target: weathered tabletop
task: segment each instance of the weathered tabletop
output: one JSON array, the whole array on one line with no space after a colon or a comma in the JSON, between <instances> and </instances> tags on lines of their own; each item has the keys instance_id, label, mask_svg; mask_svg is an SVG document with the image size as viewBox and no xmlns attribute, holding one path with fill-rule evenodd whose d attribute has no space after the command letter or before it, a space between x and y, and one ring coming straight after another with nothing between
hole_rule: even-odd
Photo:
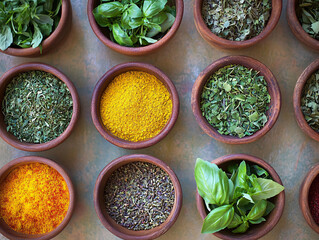
<instances>
[{"instance_id":1,"label":"weathered tabletop","mask_svg":"<svg viewBox=\"0 0 319 240\"><path fill-rule=\"evenodd\" d=\"M197 211L195 201L195 192L196 188L193 171L196 157L210 160L226 154L237 153L245 153L257 156L265 160L273 166L280 176L286 189L286 205L282 218L275 228L262 239L318 239L318 235L307 225L300 211L298 201L300 185L308 169L319 161L319 143L309 138L299 129L294 118L292 99L293 90L298 77L306 67L317 57L316 53L302 45L292 34L287 24L285 11L287 0L283 1L283 12L279 23L271 35L255 47L239 51L224 51L212 47L203 40L196 30L193 20L193 1L184 0L185 8L183 21L175 37L160 52L144 57L130 57L119 54L104 46L93 33L89 24L86 13L86 0L72 0L73 15L72 30L56 51L35 59L12 57L0 54L0 74L21 63L36 61L53 65L66 74L74 83L79 93L81 104L81 115L73 133L63 144L49 151L37 153L30 153L17 150L0 139L0 167L17 157L28 155L38 155L52 159L65 167L74 183L76 192L76 202L74 214L68 226L54 239L117 239L100 222L95 212L93 202L93 190L96 179L103 167L113 159L126 154L143 153L152 155L166 162L175 172L179 178L183 191L183 207L175 225L159 239L216 239L212 234L204 235L200 233L202 221ZM269 67L278 80L282 95L282 109L276 125L266 136L254 143L238 146L227 145L216 141L203 133L197 124L191 110L191 90L196 77L208 65L225 55L248 55L259 60ZM179 118L174 128L164 140L148 149L140 150L127 150L116 147L102 138L93 125L90 114L91 97L95 84L104 73L113 66L128 61L137 61L151 63L166 73L177 87L181 104Z\"/></svg>"}]
</instances>

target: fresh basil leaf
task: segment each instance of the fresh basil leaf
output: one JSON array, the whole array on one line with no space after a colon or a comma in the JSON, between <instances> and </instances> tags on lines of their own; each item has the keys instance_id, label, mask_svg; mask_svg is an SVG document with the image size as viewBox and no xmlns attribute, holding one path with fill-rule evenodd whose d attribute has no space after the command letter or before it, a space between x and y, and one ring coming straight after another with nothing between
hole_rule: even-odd
<instances>
[{"instance_id":1,"label":"fresh basil leaf","mask_svg":"<svg viewBox=\"0 0 319 240\"><path fill-rule=\"evenodd\" d=\"M201 232L204 233L214 233L221 230L225 228L231 223L234 216L234 209L232 205L226 205L216 208L209 213L204 220L204 221Z\"/></svg>"},{"instance_id":2,"label":"fresh basil leaf","mask_svg":"<svg viewBox=\"0 0 319 240\"><path fill-rule=\"evenodd\" d=\"M168 20L168 17L166 13L165 12L161 12L159 13L151 18L150 17L150 22L158 24L162 24L167 18Z\"/></svg>"},{"instance_id":3,"label":"fresh basil leaf","mask_svg":"<svg viewBox=\"0 0 319 240\"><path fill-rule=\"evenodd\" d=\"M252 165L251 168L253 172L254 173L258 176L261 177L266 178L270 175L269 174L266 170L262 168L257 165Z\"/></svg>"},{"instance_id":4,"label":"fresh basil leaf","mask_svg":"<svg viewBox=\"0 0 319 240\"><path fill-rule=\"evenodd\" d=\"M230 180L232 179L228 179L229 187L229 201L230 203L233 202L234 187L234 185L232 181Z\"/></svg>"},{"instance_id":5,"label":"fresh basil leaf","mask_svg":"<svg viewBox=\"0 0 319 240\"><path fill-rule=\"evenodd\" d=\"M155 39L143 36L139 37L141 38L147 42L150 43L155 43L158 41Z\"/></svg>"},{"instance_id":6,"label":"fresh basil leaf","mask_svg":"<svg viewBox=\"0 0 319 240\"><path fill-rule=\"evenodd\" d=\"M237 177L234 183L236 188L238 186L243 188L245 189L248 189L249 187L247 182L247 178L246 165L245 161L242 161L239 166L238 168L238 172Z\"/></svg>"},{"instance_id":7,"label":"fresh basil leaf","mask_svg":"<svg viewBox=\"0 0 319 240\"><path fill-rule=\"evenodd\" d=\"M265 200L260 200L254 205L249 213L248 212L247 219L252 220L256 220L262 217L264 214L266 210L267 206L267 201Z\"/></svg>"},{"instance_id":8,"label":"fresh basil leaf","mask_svg":"<svg viewBox=\"0 0 319 240\"><path fill-rule=\"evenodd\" d=\"M48 15L42 14L38 14L36 18L34 18L35 22L37 22L39 24L48 24L52 26L53 26L54 22L52 18Z\"/></svg>"},{"instance_id":9,"label":"fresh basil leaf","mask_svg":"<svg viewBox=\"0 0 319 240\"><path fill-rule=\"evenodd\" d=\"M144 0L143 7L143 12L144 16L149 17L147 18L152 17L154 16L163 10L167 2L167 0Z\"/></svg>"},{"instance_id":10,"label":"fresh basil leaf","mask_svg":"<svg viewBox=\"0 0 319 240\"><path fill-rule=\"evenodd\" d=\"M260 224L262 222L266 221L266 219L262 217L256 220L250 220L248 221L252 224Z\"/></svg>"},{"instance_id":11,"label":"fresh basil leaf","mask_svg":"<svg viewBox=\"0 0 319 240\"><path fill-rule=\"evenodd\" d=\"M256 175L252 174L253 175L248 176L249 183L251 186L251 187L249 191L250 193L254 193L255 192L260 191L262 190L260 184L258 183Z\"/></svg>"},{"instance_id":12,"label":"fresh basil leaf","mask_svg":"<svg viewBox=\"0 0 319 240\"><path fill-rule=\"evenodd\" d=\"M254 201L249 194L245 193L242 194L243 198L244 198L250 202L254 204L255 202Z\"/></svg>"},{"instance_id":13,"label":"fresh basil leaf","mask_svg":"<svg viewBox=\"0 0 319 240\"><path fill-rule=\"evenodd\" d=\"M142 11L136 4L132 3L128 9L126 11L128 12L128 16L131 18L139 18L143 17L143 15Z\"/></svg>"},{"instance_id":14,"label":"fresh basil leaf","mask_svg":"<svg viewBox=\"0 0 319 240\"><path fill-rule=\"evenodd\" d=\"M251 195L255 202L256 201L273 197L280 193L280 192L284 190L284 187L276 182L272 180L268 179L257 178L257 180L260 185L262 190L256 192Z\"/></svg>"},{"instance_id":15,"label":"fresh basil leaf","mask_svg":"<svg viewBox=\"0 0 319 240\"><path fill-rule=\"evenodd\" d=\"M38 26L40 29L43 35L43 37L47 37L51 34L52 30L52 26L49 24L38 24Z\"/></svg>"},{"instance_id":16,"label":"fresh basil leaf","mask_svg":"<svg viewBox=\"0 0 319 240\"><path fill-rule=\"evenodd\" d=\"M238 225L240 226L231 232L235 233L242 233L246 232L249 227L249 223L246 221L245 221L240 225Z\"/></svg>"},{"instance_id":17,"label":"fresh basil leaf","mask_svg":"<svg viewBox=\"0 0 319 240\"><path fill-rule=\"evenodd\" d=\"M156 29L159 33L161 30L161 29L160 25L159 25L155 23L150 22L148 19L144 19L144 24L143 22L144 26L146 26L151 29Z\"/></svg>"},{"instance_id":18,"label":"fresh basil leaf","mask_svg":"<svg viewBox=\"0 0 319 240\"><path fill-rule=\"evenodd\" d=\"M32 44L32 48L36 48L37 47L41 44L43 37L42 33L41 32L39 27L38 26L35 22L33 22L34 30L33 39L31 43Z\"/></svg>"},{"instance_id":19,"label":"fresh basil leaf","mask_svg":"<svg viewBox=\"0 0 319 240\"><path fill-rule=\"evenodd\" d=\"M3 51L7 49L12 43L13 41L13 36L10 27L7 25L5 25L0 27L0 49Z\"/></svg>"},{"instance_id":20,"label":"fresh basil leaf","mask_svg":"<svg viewBox=\"0 0 319 240\"><path fill-rule=\"evenodd\" d=\"M99 19L104 18L110 18L115 17L120 15L124 9L122 4L119 2L107 2L109 3L105 3L101 4L93 10L93 14L96 19L98 17Z\"/></svg>"},{"instance_id":21,"label":"fresh basil leaf","mask_svg":"<svg viewBox=\"0 0 319 240\"><path fill-rule=\"evenodd\" d=\"M126 32L125 32L117 23L112 25L112 31L114 38L114 40L118 43L123 46L133 46L133 42L132 41Z\"/></svg>"},{"instance_id":22,"label":"fresh basil leaf","mask_svg":"<svg viewBox=\"0 0 319 240\"><path fill-rule=\"evenodd\" d=\"M275 206L272 202L268 201L267 202L267 206L265 212L263 216L267 216L275 207Z\"/></svg>"},{"instance_id":23,"label":"fresh basil leaf","mask_svg":"<svg viewBox=\"0 0 319 240\"><path fill-rule=\"evenodd\" d=\"M166 13L167 17L167 19L160 25L162 30L161 31L162 33L166 32L169 28L171 28L175 21L175 17L171 14L170 13Z\"/></svg>"},{"instance_id":24,"label":"fresh basil leaf","mask_svg":"<svg viewBox=\"0 0 319 240\"><path fill-rule=\"evenodd\" d=\"M242 223L243 223L243 221L240 216L236 213L234 213L234 216L231 222L227 227L227 228L232 229L230 228L234 228L236 227Z\"/></svg>"}]
</instances>

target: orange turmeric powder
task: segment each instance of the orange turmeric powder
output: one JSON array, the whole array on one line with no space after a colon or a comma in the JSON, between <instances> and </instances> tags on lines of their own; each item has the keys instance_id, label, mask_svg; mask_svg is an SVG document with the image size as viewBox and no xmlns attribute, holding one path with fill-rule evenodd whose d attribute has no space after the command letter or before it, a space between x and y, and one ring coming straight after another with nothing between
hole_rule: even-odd
<instances>
[{"instance_id":1,"label":"orange turmeric powder","mask_svg":"<svg viewBox=\"0 0 319 240\"><path fill-rule=\"evenodd\" d=\"M41 234L49 232L55 229L63 220L67 212L69 204L69 193L67 185L62 176L54 169L46 164L36 163L32 163L28 164L22 165L13 169L0 185L0 217L14 230L21 233L30 234Z\"/></svg>"}]
</instances>

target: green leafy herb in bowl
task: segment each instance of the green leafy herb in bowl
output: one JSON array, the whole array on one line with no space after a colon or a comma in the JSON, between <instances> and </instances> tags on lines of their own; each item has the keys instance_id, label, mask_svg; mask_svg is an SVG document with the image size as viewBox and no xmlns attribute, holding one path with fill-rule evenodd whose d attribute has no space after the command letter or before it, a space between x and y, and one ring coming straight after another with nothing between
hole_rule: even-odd
<instances>
[{"instance_id":1,"label":"green leafy herb in bowl","mask_svg":"<svg viewBox=\"0 0 319 240\"><path fill-rule=\"evenodd\" d=\"M301 25L305 32L310 35L313 39L319 40L319 1L317 0L300 0L299 3L299 8L297 12L298 18Z\"/></svg>"},{"instance_id":2,"label":"green leafy herb in bowl","mask_svg":"<svg viewBox=\"0 0 319 240\"><path fill-rule=\"evenodd\" d=\"M251 225L259 224L266 221L268 214L276 207L270 199L277 195L284 190L284 187L271 179L270 173L258 165L252 164L241 161L240 164L228 164L226 173L214 163L210 163L201 159L197 159L195 167L195 178L199 194L204 200L208 214L204 220L202 229L202 233L215 233L224 229L228 228L234 233L243 233L247 231ZM281 213L275 217L278 218L270 220L275 224L279 220ZM232 155L225 156L224 161L232 160ZM285 201L282 197L280 205ZM240 157L245 155L238 155L233 158ZM261 234L266 234L268 230Z\"/></svg>"},{"instance_id":3,"label":"green leafy herb in bowl","mask_svg":"<svg viewBox=\"0 0 319 240\"><path fill-rule=\"evenodd\" d=\"M120 45L130 47L136 47L148 45L156 42L165 35L165 34L172 26L175 20L176 14L175 7L171 7L166 0L135 0L131 1L127 0L116 1L108 0L102 0L102 3L93 10L94 17L99 26L106 27L109 31L109 36L112 41L117 43Z\"/></svg>"}]
</instances>

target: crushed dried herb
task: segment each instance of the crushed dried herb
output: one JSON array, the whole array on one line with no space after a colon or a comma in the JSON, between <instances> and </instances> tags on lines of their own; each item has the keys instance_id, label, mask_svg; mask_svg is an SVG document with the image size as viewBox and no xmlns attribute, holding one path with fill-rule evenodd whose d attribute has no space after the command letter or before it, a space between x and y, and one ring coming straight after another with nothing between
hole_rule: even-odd
<instances>
[{"instance_id":1,"label":"crushed dried herb","mask_svg":"<svg viewBox=\"0 0 319 240\"><path fill-rule=\"evenodd\" d=\"M271 98L267 89L267 84L263 76L259 75L259 72L253 69L249 69L240 65L229 65L217 70L208 80L203 89L201 97L201 110L203 115L206 119L220 134L242 137L251 135L253 134L264 126L268 120L265 112L269 109L269 105Z\"/></svg>"},{"instance_id":2,"label":"crushed dried herb","mask_svg":"<svg viewBox=\"0 0 319 240\"><path fill-rule=\"evenodd\" d=\"M260 34L266 26L270 16L272 7L271 4L271 0L204 0L202 7L202 16L207 26L213 33L222 38L234 41L241 41L250 39Z\"/></svg>"},{"instance_id":3,"label":"crushed dried herb","mask_svg":"<svg viewBox=\"0 0 319 240\"><path fill-rule=\"evenodd\" d=\"M2 111L4 116L4 120L7 127L7 131L11 133L18 138L21 142L36 143L44 143L56 138L61 134L62 134L69 124L73 113L73 101L70 92L65 83L53 75L43 71L31 71L18 74L6 87L4 98L2 102Z\"/></svg>"},{"instance_id":4,"label":"crushed dried herb","mask_svg":"<svg viewBox=\"0 0 319 240\"><path fill-rule=\"evenodd\" d=\"M299 0L299 8L296 12L298 16L299 21L301 24L303 29L313 38L317 40L319 40L319 0Z\"/></svg>"},{"instance_id":5,"label":"crushed dried herb","mask_svg":"<svg viewBox=\"0 0 319 240\"><path fill-rule=\"evenodd\" d=\"M145 162L132 162L121 167L114 171L107 181L105 188L105 198L106 210L112 219L122 226L128 229L137 231L151 229L160 225L167 219L173 207L175 198L175 191L171 180L167 173L160 168L153 164Z\"/></svg>"}]
</instances>

